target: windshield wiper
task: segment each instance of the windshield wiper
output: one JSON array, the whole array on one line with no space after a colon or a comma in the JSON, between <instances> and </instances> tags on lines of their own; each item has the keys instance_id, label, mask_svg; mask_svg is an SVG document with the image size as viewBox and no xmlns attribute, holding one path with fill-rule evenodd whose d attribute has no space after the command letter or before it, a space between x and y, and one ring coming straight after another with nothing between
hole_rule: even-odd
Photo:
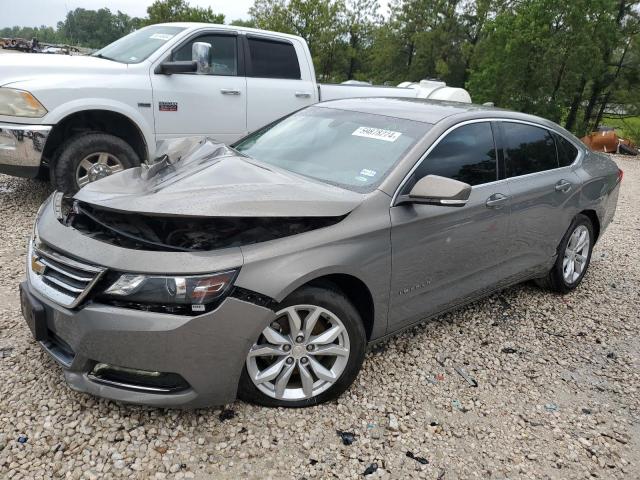
<instances>
[{"instance_id":1,"label":"windshield wiper","mask_svg":"<svg viewBox=\"0 0 640 480\"><path fill-rule=\"evenodd\" d=\"M94 57L111 61L118 63L124 63L113 58L102 55L104 54L99 53L91 55L93 57Z\"/></svg>"}]
</instances>

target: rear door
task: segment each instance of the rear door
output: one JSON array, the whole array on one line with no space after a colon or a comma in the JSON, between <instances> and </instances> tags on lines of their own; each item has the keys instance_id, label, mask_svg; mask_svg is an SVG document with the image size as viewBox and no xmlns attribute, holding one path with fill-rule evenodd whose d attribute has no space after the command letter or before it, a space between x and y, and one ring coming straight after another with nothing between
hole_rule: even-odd
<instances>
[{"instance_id":1,"label":"rear door","mask_svg":"<svg viewBox=\"0 0 640 480\"><path fill-rule=\"evenodd\" d=\"M179 45L172 51L170 59L176 61L190 60L193 42L203 42L211 44L210 70L206 74L186 73L168 75L155 73L151 74L153 93L157 140L175 137L198 135L206 135L222 142L233 142L247 133L246 112L247 95L241 43L235 33L217 32L212 31L198 33Z\"/></svg>"},{"instance_id":2,"label":"rear door","mask_svg":"<svg viewBox=\"0 0 640 480\"><path fill-rule=\"evenodd\" d=\"M472 296L494 288L506 276L504 268L508 243L506 236L510 211L509 194L505 181L499 181L497 159L491 122L483 121L460 126L446 135L416 167L400 190L400 194L407 194L419 179L430 174L452 178L473 185L469 201L463 207L410 204L404 204L391 207L392 273L389 318L389 330L393 331L461 302Z\"/></svg>"},{"instance_id":3,"label":"rear door","mask_svg":"<svg viewBox=\"0 0 640 480\"><path fill-rule=\"evenodd\" d=\"M520 272L524 274L546 268L556 253L557 248L575 213L575 209L571 206L578 201L575 196L579 179L570 166L565 165L570 160L563 159L564 165L560 165L554 135L546 128L530 124L507 121L496 122L499 127L501 147L504 153L506 174L511 197L512 218L509 232L510 244L510 253L514 274Z\"/></svg>"},{"instance_id":4,"label":"rear door","mask_svg":"<svg viewBox=\"0 0 640 480\"><path fill-rule=\"evenodd\" d=\"M248 95L247 118L248 131L251 132L279 118L316 102L317 94L315 80L307 69L301 68L299 57L304 55L305 51L298 43L284 39L276 39L248 34L245 40L245 51Z\"/></svg>"}]
</instances>

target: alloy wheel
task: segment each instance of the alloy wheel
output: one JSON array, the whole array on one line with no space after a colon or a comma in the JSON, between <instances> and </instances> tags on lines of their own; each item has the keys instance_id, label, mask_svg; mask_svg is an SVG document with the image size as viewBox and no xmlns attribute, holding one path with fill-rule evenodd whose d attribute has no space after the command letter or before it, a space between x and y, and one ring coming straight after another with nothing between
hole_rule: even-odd
<instances>
[{"instance_id":1,"label":"alloy wheel","mask_svg":"<svg viewBox=\"0 0 640 480\"><path fill-rule=\"evenodd\" d=\"M122 163L115 155L105 152L96 152L88 155L80 161L76 170L76 180L78 187L82 187L89 183L123 170L124 168Z\"/></svg>"},{"instance_id":2,"label":"alloy wheel","mask_svg":"<svg viewBox=\"0 0 640 480\"><path fill-rule=\"evenodd\" d=\"M588 261L590 245L590 236L588 228L584 225L578 225L571 235L566 247L563 260L563 275L565 282L570 285L576 282L582 274Z\"/></svg>"},{"instance_id":3,"label":"alloy wheel","mask_svg":"<svg viewBox=\"0 0 640 480\"><path fill-rule=\"evenodd\" d=\"M343 323L335 314L324 308L314 305L295 305L283 309L276 313L276 318L262 333L247 355L246 365L249 376L258 389L265 394L275 399L294 401L315 397L330 388L340 377L348 363L350 350L348 333Z\"/></svg>"}]
</instances>

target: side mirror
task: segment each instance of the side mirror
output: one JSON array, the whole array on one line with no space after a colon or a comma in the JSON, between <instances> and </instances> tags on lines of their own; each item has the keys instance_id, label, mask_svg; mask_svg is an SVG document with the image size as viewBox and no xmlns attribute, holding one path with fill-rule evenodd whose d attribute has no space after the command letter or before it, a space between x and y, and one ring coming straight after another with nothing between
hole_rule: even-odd
<instances>
[{"instance_id":1,"label":"side mirror","mask_svg":"<svg viewBox=\"0 0 640 480\"><path fill-rule=\"evenodd\" d=\"M166 74L168 75L180 73L193 73L197 71L197 66L196 62L190 61L168 61L159 65L154 73Z\"/></svg>"},{"instance_id":2,"label":"side mirror","mask_svg":"<svg viewBox=\"0 0 640 480\"><path fill-rule=\"evenodd\" d=\"M413 187L408 195L403 195L396 204L407 203L415 203L448 206L461 206L465 205L469 198L471 193L471 187L469 184L452 179L435 175L427 175L419 180Z\"/></svg>"},{"instance_id":3,"label":"side mirror","mask_svg":"<svg viewBox=\"0 0 640 480\"><path fill-rule=\"evenodd\" d=\"M211 67L210 63L211 55L211 51L212 47L210 43L202 42L194 42L192 46L192 61L197 64L197 74L209 74Z\"/></svg>"}]
</instances>

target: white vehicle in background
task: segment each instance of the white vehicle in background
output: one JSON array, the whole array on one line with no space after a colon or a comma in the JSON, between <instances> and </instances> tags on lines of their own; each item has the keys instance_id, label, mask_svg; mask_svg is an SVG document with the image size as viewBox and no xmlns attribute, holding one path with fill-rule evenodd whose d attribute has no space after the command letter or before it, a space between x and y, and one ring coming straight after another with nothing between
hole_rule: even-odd
<instances>
[{"instance_id":1,"label":"white vehicle in background","mask_svg":"<svg viewBox=\"0 0 640 480\"><path fill-rule=\"evenodd\" d=\"M8 55L0 57L0 173L30 177L43 176L50 172L57 189L72 193L87 183L154 158L157 144L166 139L189 136L207 136L221 142L231 143L280 117L319 101L355 97L404 97L471 102L468 92L437 82L403 83L400 88L363 85L318 85L308 46L301 37L234 26L190 23L171 23L150 26L127 35L90 56L26 55Z\"/></svg>"}]
</instances>

